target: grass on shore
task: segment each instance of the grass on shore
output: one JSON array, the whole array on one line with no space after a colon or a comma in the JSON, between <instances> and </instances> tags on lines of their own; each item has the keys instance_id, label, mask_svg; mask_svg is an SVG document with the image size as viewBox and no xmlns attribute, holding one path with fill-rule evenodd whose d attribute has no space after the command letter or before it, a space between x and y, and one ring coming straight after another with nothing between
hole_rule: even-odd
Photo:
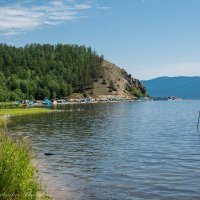
<instances>
[{"instance_id":1,"label":"grass on shore","mask_svg":"<svg viewBox=\"0 0 200 200\"><path fill-rule=\"evenodd\" d=\"M30 150L28 145L22 142L15 140L11 139L6 133L2 132L0 135L0 178L1 176L0 183L0 199L5 200L12 199L21 200L25 200L29 199L32 200L36 199L39 189L38 184L36 180L36 170L31 164L31 158L30 153L29 155Z\"/></svg>"},{"instance_id":2,"label":"grass on shore","mask_svg":"<svg viewBox=\"0 0 200 200\"><path fill-rule=\"evenodd\" d=\"M0 116L8 115L12 116L17 115L34 114L39 113L43 113L56 112L49 109L43 108L13 108L11 109L0 109Z\"/></svg>"},{"instance_id":3,"label":"grass on shore","mask_svg":"<svg viewBox=\"0 0 200 200\"><path fill-rule=\"evenodd\" d=\"M7 108L5 109L0 109L0 127L6 127L8 121L10 116L24 115L37 114L42 113L46 113L55 112L59 110L52 110L44 108Z\"/></svg>"},{"instance_id":4,"label":"grass on shore","mask_svg":"<svg viewBox=\"0 0 200 200\"><path fill-rule=\"evenodd\" d=\"M24 107L24 105L20 103L21 104L17 104L14 102L0 102L0 109L5 108L11 108Z\"/></svg>"},{"instance_id":5,"label":"grass on shore","mask_svg":"<svg viewBox=\"0 0 200 200\"><path fill-rule=\"evenodd\" d=\"M43 113L50 112L50 110L44 108L40 108L22 109L14 108L16 109L0 109L0 200L42 200L52 199L44 192L42 192L40 184L37 178L37 172L36 168L32 164L32 155L30 145L28 142L10 137L7 132L3 127L6 125L8 119L5 115L11 115L9 116L26 114Z\"/></svg>"},{"instance_id":6,"label":"grass on shore","mask_svg":"<svg viewBox=\"0 0 200 200\"><path fill-rule=\"evenodd\" d=\"M0 117L0 127L4 127L2 126L6 125L6 120L7 122L6 117Z\"/></svg>"}]
</instances>

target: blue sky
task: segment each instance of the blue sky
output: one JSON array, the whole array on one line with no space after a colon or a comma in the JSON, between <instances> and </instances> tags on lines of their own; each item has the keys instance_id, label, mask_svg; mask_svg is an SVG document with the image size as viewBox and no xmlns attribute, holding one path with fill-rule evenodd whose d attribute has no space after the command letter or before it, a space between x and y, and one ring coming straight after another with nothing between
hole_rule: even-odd
<instances>
[{"instance_id":1,"label":"blue sky","mask_svg":"<svg viewBox=\"0 0 200 200\"><path fill-rule=\"evenodd\" d=\"M200 76L200 0L42 0L0 0L0 42L18 46L22 46L28 43L49 43L53 44L60 43L70 43L90 46L100 54L103 54L106 59L125 69L135 77L141 79L149 79L160 76L177 76L181 75L190 76Z\"/></svg>"}]
</instances>

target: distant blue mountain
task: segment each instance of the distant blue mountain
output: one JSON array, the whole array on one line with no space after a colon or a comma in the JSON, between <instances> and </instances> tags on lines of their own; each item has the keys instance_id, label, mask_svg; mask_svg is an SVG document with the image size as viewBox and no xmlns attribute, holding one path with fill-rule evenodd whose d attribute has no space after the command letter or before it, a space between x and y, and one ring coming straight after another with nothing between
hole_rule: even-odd
<instances>
[{"instance_id":1,"label":"distant blue mountain","mask_svg":"<svg viewBox=\"0 0 200 200\"><path fill-rule=\"evenodd\" d=\"M196 77L189 77L182 76L178 77L159 77L151 80L141 81L143 83L147 90L149 95L153 97L158 97L175 96L183 98L200 98L200 77L194 76Z\"/></svg>"}]
</instances>

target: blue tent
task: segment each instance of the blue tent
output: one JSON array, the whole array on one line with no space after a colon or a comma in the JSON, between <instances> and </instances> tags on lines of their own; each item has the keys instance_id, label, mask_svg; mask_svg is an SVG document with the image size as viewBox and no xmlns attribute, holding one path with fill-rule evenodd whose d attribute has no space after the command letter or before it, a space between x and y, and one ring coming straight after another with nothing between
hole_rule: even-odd
<instances>
[{"instance_id":1,"label":"blue tent","mask_svg":"<svg viewBox=\"0 0 200 200\"><path fill-rule=\"evenodd\" d=\"M50 100L46 99L45 98L44 102L47 106L48 105L52 103Z\"/></svg>"}]
</instances>

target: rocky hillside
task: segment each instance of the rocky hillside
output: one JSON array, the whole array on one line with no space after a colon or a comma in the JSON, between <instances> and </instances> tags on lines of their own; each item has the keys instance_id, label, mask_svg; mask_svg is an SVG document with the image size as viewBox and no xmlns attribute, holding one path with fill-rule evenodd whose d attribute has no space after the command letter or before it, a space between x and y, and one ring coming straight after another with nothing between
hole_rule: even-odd
<instances>
[{"instance_id":1,"label":"rocky hillside","mask_svg":"<svg viewBox=\"0 0 200 200\"><path fill-rule=\"evenodd\" d=\"M73 94L72 97L78 97L80 98L85 97L106 98L118 97L121 98L137 97L146 96L146 90L139 80L136 79L131 77L131 75L127 73L124 69L122 69L115 65L105 60L104 60L100 69L99 76L94 81L91 87L85 89L85 93L84 94L78 93Z\"/></svg>"}]
</instances>

